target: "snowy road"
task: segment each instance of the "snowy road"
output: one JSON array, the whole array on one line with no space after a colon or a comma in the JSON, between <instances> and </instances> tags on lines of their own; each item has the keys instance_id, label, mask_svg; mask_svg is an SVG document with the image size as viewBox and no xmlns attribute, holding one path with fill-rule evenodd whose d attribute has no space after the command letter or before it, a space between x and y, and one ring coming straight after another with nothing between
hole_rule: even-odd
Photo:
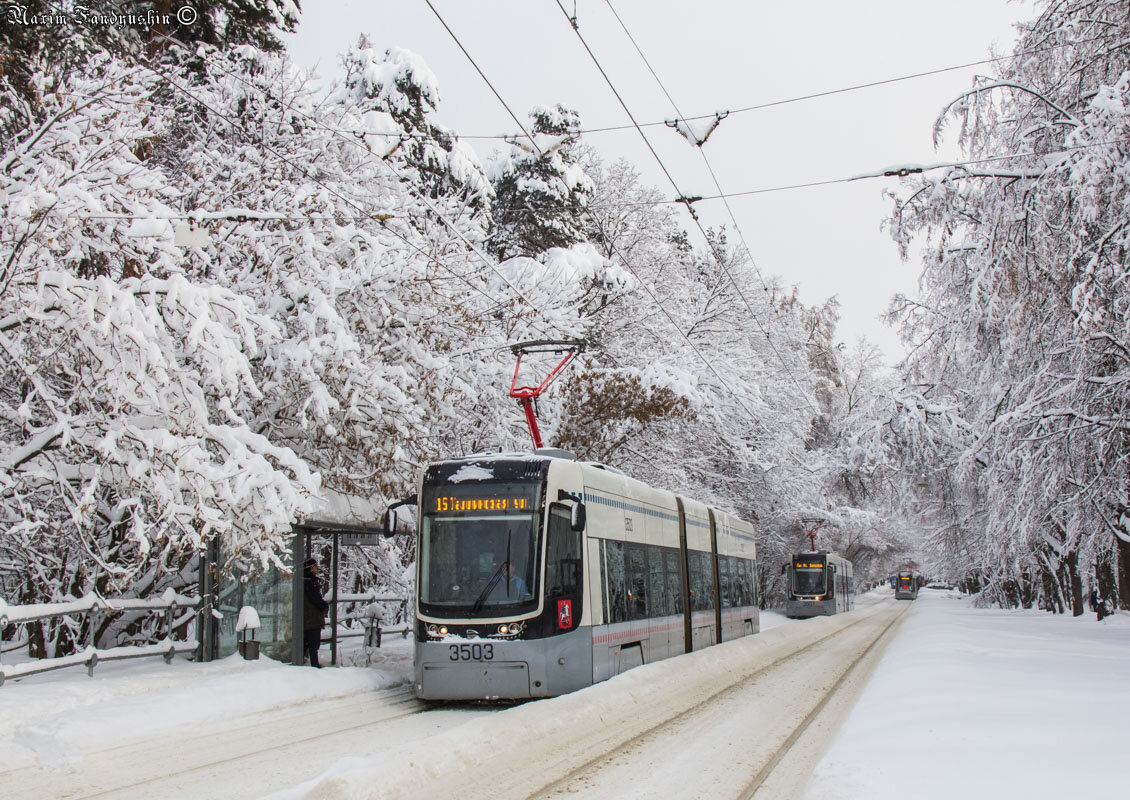
<instances>
[{"instance_id":1,"label":"snowy road","mask_svg":"<svg viewBox=\"0 0 1130 800\"><path fill-rule=\"evenodd\" d=\"M634 738L594 762L580 766L571 776L537 793L538 797L601 798L614 796L623 800L634 798L748 798L764 782L836 692L866 680L866 671L855 671L847 682L848 672L863 657L879 650L884 635L909 606L886 606L833 635L787 657L639 737ZM686 781L686 775L696 775L696 781ZM806 742L804 752L812 752Z\"/></svg>"}]
</instances>

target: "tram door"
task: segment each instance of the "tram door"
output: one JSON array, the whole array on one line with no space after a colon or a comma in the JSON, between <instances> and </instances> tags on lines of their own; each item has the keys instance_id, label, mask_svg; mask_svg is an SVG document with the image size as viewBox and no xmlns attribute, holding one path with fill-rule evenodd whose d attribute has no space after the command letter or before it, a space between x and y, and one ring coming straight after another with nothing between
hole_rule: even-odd
<instances>
[{"instance_id":1,"label":"tram door","mask_svg":"<svg viewBox=\"0 0 1130 800\"><path fill-rule=\"evenodd\" d=\"M583 533L571 529L571 509L565 505L555 503L550 506L546 551L546 604L555 612L557 633L572 630L580 621L582 609L583 583L582 551Z\"/></svg>"}]
</instances>

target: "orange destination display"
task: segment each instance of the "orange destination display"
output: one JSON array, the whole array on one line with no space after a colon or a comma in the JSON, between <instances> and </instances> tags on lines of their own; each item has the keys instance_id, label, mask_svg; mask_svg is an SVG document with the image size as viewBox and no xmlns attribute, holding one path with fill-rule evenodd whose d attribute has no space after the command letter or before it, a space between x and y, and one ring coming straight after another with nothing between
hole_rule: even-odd
<instances>
[{"instance_id":1,"label":"orange destination display","mask_svg":"<svg viewBox=\"0 0 1130 800\"><path fill-rule=\"evenodd\" d=\"M497 481L469 481L465 483L433 488L426 487L420 509L426 514L530 514L538 509L540 493L537 484Z\"/></svg>"},{"instance_id":2,"label":"orange destination display","mask_svg":"<svg viewBox=\"0 0 1130 800\"><path fill-rule=\"evenodd\" d=\"M484 497L437 495L432 511L439 512L496 511L510 512L519 511L527 511L531 509L530 499L526 496Z\"/></svg>"}]
</instances>

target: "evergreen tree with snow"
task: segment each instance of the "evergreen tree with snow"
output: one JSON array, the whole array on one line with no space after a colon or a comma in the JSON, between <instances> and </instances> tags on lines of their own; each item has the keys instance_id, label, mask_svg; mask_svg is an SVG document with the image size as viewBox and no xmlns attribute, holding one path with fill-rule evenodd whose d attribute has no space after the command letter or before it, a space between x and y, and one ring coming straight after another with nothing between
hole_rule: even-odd
<instances>
[{"instance_id":1,"label":"evergreen tree with snow","mask_svg":"<svg viewBox=\"0 0 1130 800\"><path fill-rule=\"evenodd\" d=\"M492 178L496 195L492 210L493 221L489 243L490 249L500 260L518 256L535 257L551 248L566 248L586 240L583 213L593 193L593 184L579 164L578 144L581 121L578 113L559 105L536 107L531 114L531 138L513 140L510 152L493 165Z\"/></svg>"},{"instance_id":2,"label":"evergreen tree with snow","mask_svg":"<svg viewBox=\"0 0 1130 800\"><path fill-rule=\"evenodd\" d=\"M433 118L439 99L438 80L419 56L405 49L393 47L381 52L373 47L368 37L362 35L356 44L341 56L345 72L344 84L329 97L329 105L340 107L339 126L364 140L376 155L414 173L413 180L431 200L448 196L468 204L477 212L486 212L493 190L474 151Z\"/></svg>"}]
</instances>

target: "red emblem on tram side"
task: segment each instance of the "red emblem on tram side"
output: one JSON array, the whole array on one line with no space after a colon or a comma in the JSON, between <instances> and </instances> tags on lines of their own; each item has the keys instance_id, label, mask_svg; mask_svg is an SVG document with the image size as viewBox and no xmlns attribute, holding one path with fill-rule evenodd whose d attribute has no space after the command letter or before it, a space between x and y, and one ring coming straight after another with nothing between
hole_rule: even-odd
<instances>
[{"instance_id":1,"label":"red emblem on tram side","mask_svg":"<svg viewBox=\"0 0 1130 800\"><path fill-rule=\"evenodd\" d=\"M557 607L558 628L566 630L572 627L572 600L558 600Z\"/></svg>"}]
</instances>

